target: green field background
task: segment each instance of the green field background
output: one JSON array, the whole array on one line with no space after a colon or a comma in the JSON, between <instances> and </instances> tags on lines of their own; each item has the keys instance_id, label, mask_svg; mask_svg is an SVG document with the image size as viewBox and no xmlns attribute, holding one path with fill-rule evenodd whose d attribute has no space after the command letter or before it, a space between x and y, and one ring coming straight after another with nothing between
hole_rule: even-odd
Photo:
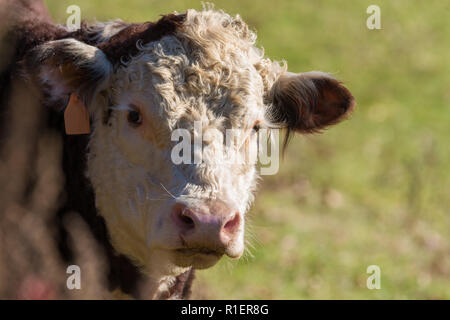
<instances>
[{"instance_id":1,"label":"green field background","mask_svg":"<svg viewBox=\"0 0 450 320\"><path fill-rule=\"evenodd\" d=\"M351 119L319 135L295 137L285 155L277 175L264 177L255 204L248 215L248 251L240 261L225 259L209 270L198 271L194 289L194 298L227 299L450 299L450 1L424 1L402 0L388 1L262 0L256 1L230 0L215 2L215 7L231 14L240 14L258 34L258 43L272 59L287 60L290 71L297 72L320 70L332 73L347 84L357 100L357 108ZM183 12L188 8L201 9L201 1L87 0L46 0L54 20L64 24L68 16L65 9L72 4L80 6L83 20L109 20L117 18L132 22L156 20L160 14L176 11ZM381 7L381 30L369 30L366 26L366 7L375 3ZM369 290L366 286L368 265L378 265L381 269L381 290Z\"/></svg>"}]
</instances>

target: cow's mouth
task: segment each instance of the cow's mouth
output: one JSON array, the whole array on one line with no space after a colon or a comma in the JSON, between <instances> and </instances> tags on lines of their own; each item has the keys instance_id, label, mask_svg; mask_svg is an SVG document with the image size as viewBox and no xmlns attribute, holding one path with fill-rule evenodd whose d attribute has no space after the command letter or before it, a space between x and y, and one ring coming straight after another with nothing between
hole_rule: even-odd
<instances>
[{"instance_id":1,"label":"cow's mouth","mask_svg":"<svg viewBox=\"0 0 450 320\"><path fill-rule=\"evenodd\" d=\"M176 265L183 267L193 267L197 269L201 269L208 268L216 264L225 253L207 248L180 248L174 250L174 261Z\"/></svg>"},{"instance_id":2,"label":"cow's mouth","mask_svg":"<svg viewBox=\"0 0 450 320\"><path fill-rule=\"evenodd\" d=\"M178 253L189 256L197 255L201 254L206 255L212 255L217 256L219 257L223 255L223 252L221 252L207 248L181 248L174 250Z\"/></svg>"}]
</instances>

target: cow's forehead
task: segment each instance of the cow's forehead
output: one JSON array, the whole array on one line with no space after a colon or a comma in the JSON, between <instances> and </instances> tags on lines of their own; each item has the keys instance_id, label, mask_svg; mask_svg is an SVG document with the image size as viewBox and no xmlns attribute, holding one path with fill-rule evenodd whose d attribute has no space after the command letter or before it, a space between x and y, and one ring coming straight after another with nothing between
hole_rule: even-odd
<instances>
[{"instance_id":1,"label":"cow's forehead","mask_svg":"<svg viewBox=\"0 0 450 320\"><path fill-rule=\"evenodd\" d=\"M175 34L166 36L157 41L145 44L138 43L139 54L131 59L118 73L117 79L122 90L142 95L157 95L152 98L161 106L165 115L171 118L191 116L192 120L201 120L195 117L222 118L231 126L241 126L246 122L258 119L263 116L264 77L261 73L261 67L266 61L261 50L255 47L256 36L239 17L232 17L222 12L189 10L182 27Z\"/></svg>"}]
</instances>

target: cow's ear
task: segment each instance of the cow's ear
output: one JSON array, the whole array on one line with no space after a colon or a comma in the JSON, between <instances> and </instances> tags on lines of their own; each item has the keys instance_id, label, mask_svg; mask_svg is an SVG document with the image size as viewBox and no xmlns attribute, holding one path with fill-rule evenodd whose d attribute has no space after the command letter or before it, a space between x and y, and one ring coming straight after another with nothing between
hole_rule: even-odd
<instances>
[{"instance_id":1,"label":"cow's ear","mask_svg":"<svg viewBox=\"0 0 450 320\"><path fill-rule=\"evenodd\" d=\"M272 115L272 120L280 126L288 129L287 138L291 132L308 133L318 132L328 126L337 123L348 115L352 110L355 104L353 96L348 89L343 86L341 82L322 72L309 72L297 74L286 72L279 76L270 91L269 98L273 106Z\"/></svg>"},{"instance_id":2,"label":"cow's ear","mask_svg":"<svg viewBox=\"0 0 450 320\"><path fill-rule=\"evenodd\" d=\"M88 106L98 91L105 88L109 80L113 67L103 52L99 49L81 42L74 39L65 39L48 42L36 47L26 55L24 61L28 74L36 78L46 92L46 98L55 101L66 101L71 93L76 93L83 102Z\"/></svg>"}]
</instances>

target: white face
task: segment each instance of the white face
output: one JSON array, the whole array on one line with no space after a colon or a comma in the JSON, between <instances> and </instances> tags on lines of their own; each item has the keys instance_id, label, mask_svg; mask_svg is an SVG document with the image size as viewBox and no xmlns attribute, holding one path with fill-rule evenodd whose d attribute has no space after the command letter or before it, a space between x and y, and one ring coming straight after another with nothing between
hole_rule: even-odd
<instances>
[{"instance_id":1,"label":"white face","mask_svg":"<svg viewBox=\"0 0 450 320\"><path fill-rule=\"evenodd\" d=\"M220 70L197 70L191 65L204 62L192 59L189 52L176 37L170 36L148 46L142 56L134 59L115 74L110 88L112 111L106 123L101 115L95 118L94 132L91 138L88 168L90 178L93 184L100 213L104 216L114 245L119 252L127 254L141 265L154 269L153 261L157 261L159 266L170 269L192 266L200 269L213 265L225 254L233 258L239 258L244 250L244 226L245 216L252 201L257 177L254 158L244 158L257 143L257 129L266 124L263 96L264 91L262 78L247 55L235 60L235 65L229 65L231 74L226 76L220 74ZM192 148L191 163L174 164L172 152L179 141L172 141L172 132L184 128L192 139L197 138L204 150ZM224 162L221 157L225 154L234 159L243 160ZM226 132L236 134L227 144ZM201 161L193 161L200 151L202 157Z\"/></svg>"},{"instance_id":2,"label":"white face","mask_svg":"<svg viewBox=\"0 0 450 320\"><path fill-rule=\"evenodd\" d=\"M263 53L255 47L256 36L240 18L211 10L198 11L188 10L182 25L175 33L147 43L136 42L138 53L116 69L103 49L70 38L47 42L31 51L25 59L28 72L39 80L50 105L60 105L74 91L85 101L93 119L93 132L90 137L87 174L94 187L97 208L105 220L114 246L117 251L130 257L151 276L178 274L189 267L204 268L214 265L223 255L239 258L244 250L244 220L252 201L257 177L254 153L258 135L251 129L264 128L287 128L288 132L313 133L340 121L352 111L354 103L351 93L337 80L322 72L290 73L278 63L263 57ZM181 157L191 159L190 163L174 161L174 154L180 155L179 140L185 141L187 136L189 149L183 149ZM107 28L112 34L125 27L123 23L112 29L103 24L98 27L108 44ZM121 48L120 32L118 45L113 39L111 49Z\"/></svg>"}]
</instances>

